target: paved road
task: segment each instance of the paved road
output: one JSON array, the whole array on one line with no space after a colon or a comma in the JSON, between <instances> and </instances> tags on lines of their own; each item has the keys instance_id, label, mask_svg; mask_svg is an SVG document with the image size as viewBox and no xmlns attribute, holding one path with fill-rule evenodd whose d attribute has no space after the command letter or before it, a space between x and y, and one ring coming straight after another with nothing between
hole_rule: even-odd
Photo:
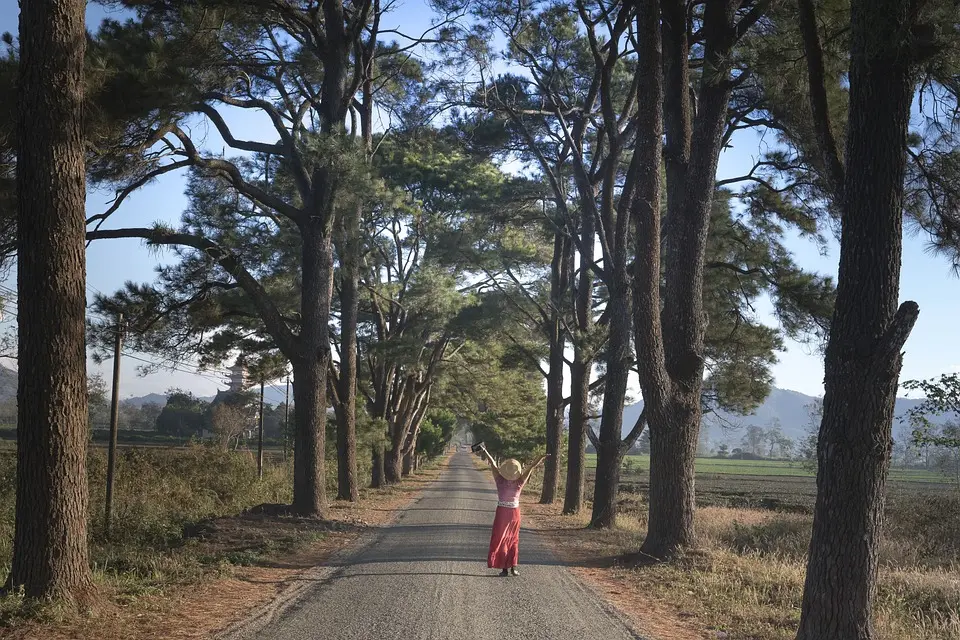
<instances>
[{"instance_id":1,"label":"paved road","mask_svg":"<svg viewBox=\"0 0 960 640\"><path fill-rule=\"evenodd\" d=\"M501 579L495 570L487 570L485 559L496 498L492 483L485 473L475 469L469 453L457 453L440 479L425 490L422 497L366 547L314 577L296 601L279 608L235 637L265 640L375 640L448 640L496 639L525 640L622 640L638 638L557 562L532 531L522 531L520 553L521 577Z\"/></svg>"}]
</instances>

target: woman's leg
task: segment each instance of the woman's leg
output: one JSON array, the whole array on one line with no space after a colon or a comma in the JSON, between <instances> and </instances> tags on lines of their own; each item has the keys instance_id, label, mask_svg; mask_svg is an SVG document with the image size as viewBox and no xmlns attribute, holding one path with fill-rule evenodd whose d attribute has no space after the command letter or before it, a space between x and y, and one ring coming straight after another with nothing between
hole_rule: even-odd
<instances>
[{"instance_id":1,"label":"woman's leg","mask_svg":"<svg viewBox=\"0 0 960 640\"><path fill-rule=\"evenodd\" d=\"M511 570L511 575L520 575L516 568L519 563L519 537L521 521L521 517L519 509L514 509L511 518L506 536L505 563Z\"/></svg>"},{"instance_id":2,"label":"woman's leg","mask_svg":"<svg viewBox=\"0 0 960 640\"><path fill-rule=\"evenodd\" d=\"M508 533L509 524L511 519L507 509L498 506L492 529L491 538L488 553L488 568L497 568L506 571L511 566L506 563L506 559L504 551Z\"/></svg>"}]
</instances>

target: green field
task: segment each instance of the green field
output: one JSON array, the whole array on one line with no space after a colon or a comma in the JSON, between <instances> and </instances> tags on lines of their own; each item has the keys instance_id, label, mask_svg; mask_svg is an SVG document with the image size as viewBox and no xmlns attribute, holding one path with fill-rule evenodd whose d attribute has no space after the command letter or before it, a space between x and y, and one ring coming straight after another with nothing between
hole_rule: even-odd
<instances>
[{"instance_id":1,"label":"green field","mask_svg":"<svg viewBox=\"0 0 960 640\"><path fill-rule=\"evenodd\" d=\"M696 482L697 502L700 507L710 506L761 509L799 513L812 513L816 492L815 474L800 462L781 460L738 460L711 458L697 458L696 463L697 477ZM934 471L895 468L891 470L886 490L889 505L908 504L919 497L956 492L956 485L950 478ZM632 455L625 457L620 486L622 499L644 501L649 489L649 455ZM587 454L587 466L592 470L596 464L596 454ZM593 473L588 472L587 482L592 485ZM592 487L588 487L587 495L591 495Z\"/></svg>"},{"instance_id":2,"label":"green field","mask_svg":"<svg viewBox=\"0 0 960 640\"><path fill-rule=\"evenodd\" d=\"M745 460L710 458L696 458L696 470L698 474L753 476L814 477L813 471L804 467L803 463L797 461L777 460ZM949 482L949 478L936 471L912 469L903 469L894 467L890 473L890 480L914 482L942 483ZM625 457L624 464L628 472L646 473L649 469L649 455L630 455ZM596 454L587 454L587 468L596 468Z\"/></svg>"}]
</instances>

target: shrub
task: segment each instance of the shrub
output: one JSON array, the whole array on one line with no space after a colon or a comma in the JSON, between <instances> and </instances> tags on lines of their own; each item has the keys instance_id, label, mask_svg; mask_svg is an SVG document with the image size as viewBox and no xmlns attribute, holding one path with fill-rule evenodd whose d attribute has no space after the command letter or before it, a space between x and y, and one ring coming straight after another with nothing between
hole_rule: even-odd
<instances>
[{"instance_id":1,"label":"shrub","mask_svg":"<svg viewBox=\"0 0 960 640\"><path fill-rule=\"evenodd\" d=\"M885 527L885 545L889 553L884 554L883 563L890 566L903 566L907 564L929 567L945 567L960 566L960 495L956 492L944 492L935 494L919 495L893 502L887 508Z\"/></svg>"},{"instance_id":2,"label":"shrub","mask_svg":"<svg viewBox=\"0 0 960 640\"><path fill-rule=\"evenodd\" d=\"M92 560L95 566L115 573L126 571L140 576L155 575L172 570L160 554L183 543L184 526L208 518L236 514L260 503L290 502L292 489L292 471L290 463L265 465L263 481L258 480L255 458L248 452L229 452L212 447L195 444L175 449L145 448L121 449L117 461L113 523L108 541L103 523L106 464L106 451L92 448L88 456L88 479L90 488L89 527ZM11 556L14 525L16 459L14 454L5 452L0 457L0 571L6 573ZM179 566L181 570L197 571L197 567Z\"/></svg>"},{"instance_id":3,"label":"shrub","mask_svg":"<svg viewBox=\"0 0 960 640\"><path fill-rule=\"evenodd\" d=\"M808 518L784 515L778 515L760 523L744 524L735 520L727 531L720 534L720 541L740 554L770 555L790 559L803 559L808 551L811 532L811 524Z\"/></svg>"}]
</instances>

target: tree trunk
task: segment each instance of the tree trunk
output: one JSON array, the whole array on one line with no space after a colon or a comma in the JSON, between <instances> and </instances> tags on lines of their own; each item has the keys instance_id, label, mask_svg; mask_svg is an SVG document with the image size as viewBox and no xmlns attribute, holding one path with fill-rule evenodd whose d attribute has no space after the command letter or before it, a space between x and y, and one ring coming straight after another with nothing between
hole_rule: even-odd
<instances>
[{"instance_id":1,"label":"tree trunk","mask_svg":"<svg viewBox=\"0 0 960 640\"><path fill-rule=\"evenodd\" d=\"M92 595L93 585L88 561L87 538L88 492L85 460L88 440L85 336L85 146L82 128L84 94L85 2L78 0L21 2L17 142L19 341L16 504L12 563L6 586L10 590L23 589L26 597L82 601Z\"/></svg>"},{"instance_id":2,"label":"tree trunk","mask_svg":"<svg viewBox=\"0 0 960 640\"><path fill-rule=\"evenodd\" d=\"M381 488L386 484L385 471L385 452L383 446L374 446L372 453L372 469L371 488Z\"/></svg>"},{"instance_id":3,"label":"tree trunk","mask_svg":"<svg viewBox=\"0 0 960 640\"><path fill-rule=\"evenodd\" d=\"M571 398L569 414L568 460L564 506L563 513L568 514L579 513L583 505L585 478L585 452L589 414L589 389L593 356L591 348L586 345L593 322L593 305L594 275L591 267L594 261L596 236L596 221L592 215L586 212L581 215L580 226L580 242L579 275L573 295L577 332L574 348L574 362L571 366Z\"/></svg>"},{"instance_id":4,"label":"tree trunk","mask_svg":"<svg viewBox=\"0 0 960 640\"><path fill-rule=\"evenodd\" d=\"M589 399L589 381L591 365L583 361L582 349L577 348L571 370L571 398L569 414L568 461L563 514L578 514L583 505L585 482L585 450L587 438Z\"/></svg>"},{"instance_id":5,"label":"tree trunk","mask_svg":"<svg viewBox=\"0 0 960 640\"><path fill-rule=\"evenodd\" d=\"M308 516L321 514L326 505L326 487L324 449L325 429L325 404L319 380L325 373L316 362L293 361L294 422L294 488L293 509L298 514Z\"/></svg>"},{"instance_id":6,"label":"tree trunk","mask_svg":"<svg viewBox=\"0 0 960 640\"><path fill-rule=\"evenodd\" d=\"M546 452L548 456L544 465L544 476L540 504L551 504L555 501L559 482L561 436L564 424L564 399L563 395L565 334L562 322L563 296L567 286L570 244L563 233L557 233L555 237L553 255L551 266L551 307L546 408Z\"/></svg>"},{"instance_id":7,"label":"tree trunk","mask_svg":"<svg viewBox=\"0 0 960 640\"><path fill-rule=\"evenodd\" d=\"M851 4L850 95L845 174L837 177L843 186L841 250L836 303L825 360L825 392L818 446L817 498L797 640L831 638L866 640L873 639L872 602L876 590L877 555L884 514L884 492L892 445L891 426L901 364L901 351L920 310L914 302L905 302L897 312L902 246L902 213L906 143L913 90L912 61L902 41L912 26L911 5L897 0L855 0Z\"/></svg>"},{"instance_id":8,"label":"tree trunk","mask_svg":"<svg viewBox=\"0 0 960 640\"><path fill-rule=\"evenodd\" d=\"M699 391L695 394L688 394L685 402L675 400L663 417L657 420L658 428L650 430L650 474L648 528L646 537L641 548L641 553L652 558L663 559L671 557L680 549L694 544L695 478L695 462L699 431L700 402Z\"/></svg>"},{"instance_id":9,"label":"tree trunk","mask_svg":"<svg viewBox=\"0 0 960 640\"><path fill-rule=\"evenodd\" d=\"M611 276L618 280L609 287L608 309L609 313L609 329L606 374L600 431L598 441L597 462L593 508L590 526L596 528L610 528L616 525L618 488L623 451L622 434L623 411L630 369L633 359L631 353L631 304L627 271L624 264L622 271Z\"/></svg>"},{"instance_id":10,"label":"tree trunk","mask_svg":"<svg viewBox=\"0 0 960 640\"><path fill-rule=\"evenodd\" d=\"M341 406L337 435L338 457L338 499L356 502L359 498L357 474L356 431L356 408L358 363L357 334L359 298L359 264L362 241L361 235L362 205L358 205L354 208L349 208L342 225L341 270L341 357L338 395ZM368 162L372 151L372 132L373 94L372 81L376 36L375 32L363 50L364 74L360 107L361 136L365 158Z\"/></svg>"},{"instance_id":11,"label":"tree trunk","mask_svg":"<svg viewBox=\"0 0 960 640\"><path fill-rule=\"evenodd\" d=\"M546 452L549 457L545 460L543 485L540 500L540 504L551 504L555 501L559 482L560 463L559 458L564 419L563 377L565 341L559 334L559 319L554 324L554 337L551 341L549 359L549 375L547 379L546 420Z\"/></svg>"},{"instance_id":12,"label":"tree trunk","mask_svg":"<svg viewBox=\"0 0 960 640\"><path fill-rule=\"evenodd\" d=\"M398 483L402 480L402 463L403 455L399 448L395 448L386 452L385 461L385 470L384 477L388 485Z\"/></svg>"},{"instance_id":13,"label":"tree trunk","mask_svg":"<svg viewBox=\"0 0 960 640\"><path fill-rule=\"evenodd\" d=\"M644 122L644 157L660 144L662 127L667 200L663 251L664 261L662 314L658 290L661 276L659 269L659 211L645 210L637 232L637 263L642 273L636 279L637 360L640 364L641 386L649 415L651 438L651 470L648 533L641 552L663 560L693 542L694 468L702 410L700 405L705 359L704 342L707 320L703 307L704 260L717 170L730 95L730 54L737 38L733 21L739 2L730 0L707 3L703 17L704 68L698 90L696 116L690 98L689 58L690 54L686 17L687 5L681 0L664 0L661 25L644 21L644 37L657 51L650 57L662 60L662 76L650 69L640 91L645 101L655 92L663 101L663 122ZM659 195L658 176L643 174L647 185L638 190L638 202Z\"/></svg>"},{"instance_id":14,"label":"tree trunk","mask_svg":"<svg viewBox=\"0 0 960 640\"><path fill-rule=\"evenodd\" d=\"M356 502L359 498L357 475L356 429L357 366L358 362L357 337L359 293L359 264L360 240L359 236L360 214L359 208L353 208L344 218L342 228L343 239L340 254L341 276L340 305L341 309L340 328L341 333L340 370L337 393L340 406L337 412L338 499Z\"/></svg>"},{"instance_id":15,"label":"tree trunk","mask_svg":"<svg viewBox=\"0 0 960 640\"><path fill-rule=\"evenodd\" d=\"M302 321L300 333L302 354L292 359L294 375L294 411L295 415L294 482L293 510L306 516L320 515L326 506L325 441L327 375L330 362L329 329L330 307L332 291L333 257L331 239L319 222L311 220L303 225L301 230L303 241L301 311Z\"/></svg>"},{"instance_id":16,"label":"tree trunk","mask_svg":"<svg viewBox=\"0 0 960 640\"><path fill-rule=\"evenodd\" d=\"M402 460L402 474L404 477L408 476L413 472L414 468L414 464L413 460L414 456L412 452L404 455Z\"/></svg>"}]
</instances>

